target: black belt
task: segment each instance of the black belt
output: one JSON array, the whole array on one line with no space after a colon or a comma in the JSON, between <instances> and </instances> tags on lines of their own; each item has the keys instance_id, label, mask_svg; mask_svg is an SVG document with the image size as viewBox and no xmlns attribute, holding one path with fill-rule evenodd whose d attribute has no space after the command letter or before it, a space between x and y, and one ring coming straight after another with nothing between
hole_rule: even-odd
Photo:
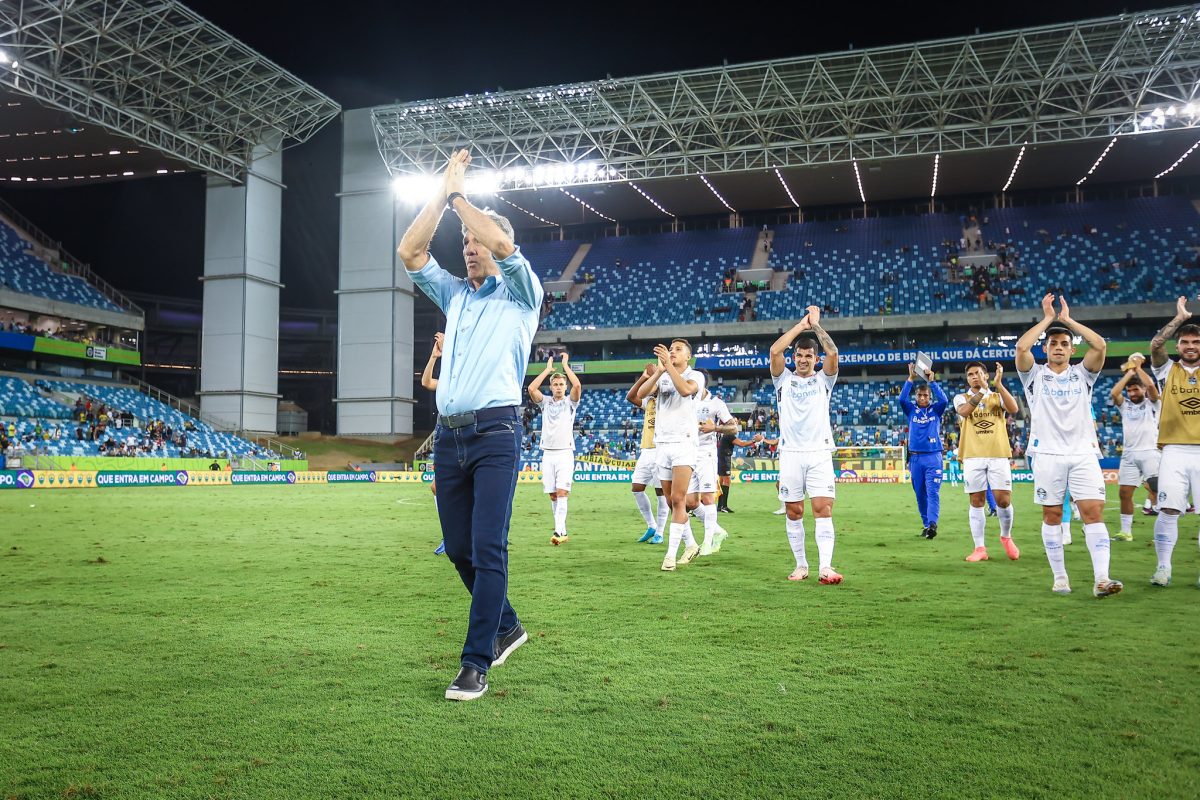
<instances>
[{"instance_id":1,"label":"black belt","mask_svg":"<svg viewBox=\"0 0 1200 800\"><path fill-rule=\"evenodd\" d=\"M439 415L438 424L451 429L455 429L478 423L501 418L517 418L517 406L504 406L502 407L494 407L448 415Z\"/></svg>"}]
</instances>

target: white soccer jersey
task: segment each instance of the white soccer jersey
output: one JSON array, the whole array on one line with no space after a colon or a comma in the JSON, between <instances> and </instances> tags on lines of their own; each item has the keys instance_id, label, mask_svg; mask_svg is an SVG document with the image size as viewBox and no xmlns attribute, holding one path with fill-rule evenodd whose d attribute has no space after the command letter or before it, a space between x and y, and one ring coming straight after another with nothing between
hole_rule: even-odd
<instances>
[{"instance_id":1,"label":"white soccer jersey","mask_svg":"<svg viewBox=\"0 0 1200 800\"><path fill-rule=\"evenodd\" d=\"M1122 419L1124 452L1131 452L1157 449L1159 409L1159 403L1145 399L1140 403L1134 404L1126 397L1118 408Z\"/></svg>"},{"instance_id":2,"label":"white soccer jersey","mask_svg":"<svg viewBox=\"0 0 1200 800\"><path fill-rule=\"evenodd\" d=\"M838 375L828 376L821 369L804 379L789 370L772 378L775 389L780 421L780 450L795 452L828 451L835 449L830 420L830 396Z\"/></svg>"},{"instance_id":3,"label":"white soccer jersey","mask_svg":"<svg viewBox=\"0 0 1200 800\"><path fill-rule=\"evenodd\" d=\"M711 421L719 425L730 423L733 419L725 403L720 397L711 396L696 403L696 414L698 424L707 421ZM701 450L710 450L715 453L719 436L718 432L714 431L709 433L699 433L698 445Z\"/></svg>"},{"instance_id":4,"label":"white soccer jersey","mask_svg":"<svg viewBox=\"0 0 1200 800\"><path fill-rule=\"evenodd\" d=\"M554 401L549 395L544 395L540 407L542 414L542 423L541 446L543 450L567 450L574 451L574 424L579 402L572 400L568 394L558 401Z\"/></svg>"},{"instance_id":5,"label":"white soccer jersey","mask_svg":"<svg viewBox=\"0 0 1200 800\"><path fill-rule=\"evenodd\" d=\"M1018 372L1030 410L1031 426L1028 452L1057 455L1098 455L1099 449L1091 407L1092 390L1099 373L1091 372L1080 363L1071 365L1061 373L1055 373L1043 364L1035 364L1029 372Z\"/></svg>"},{"instance_id":6,"label":"white soccer jersey","mask_svg":"<svg viewBox=\"0 0 1200 800\"><path fill-rule=\"evenodd\" d=\"M683 442L697 443L698 435L695 407L696 400L703 395L705 388L705 380L702 374L692 368L685 368L681 376L684 382L694 381L698 388L695 394L688 396L679 395L670 374L665 373L660 377L657 387L656 417L654 438L656 445Z\"/></svg>"}]
</instances>

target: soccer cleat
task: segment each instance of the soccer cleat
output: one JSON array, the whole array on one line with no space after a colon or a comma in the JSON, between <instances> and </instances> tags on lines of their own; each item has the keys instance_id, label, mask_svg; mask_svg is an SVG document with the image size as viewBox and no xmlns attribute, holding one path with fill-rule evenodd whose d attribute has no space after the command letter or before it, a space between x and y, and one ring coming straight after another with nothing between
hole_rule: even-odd
<instances>
[{"instance_id":1,"label":"soccer cleat","mask_svg":"<svg viewBox=\"0 0 1200 800\"><path fill-rule=\"evenodd\" d=\"M649 541L656 535L656 531L654 527L649 527L646 531L637 541L640 543L644 543Z\"/></svg>"},{"instance_id":2,"label":"soccer cleat","mask_svg":"<svg viewBox=\"0 0 1200 800\"><path fill-rule=\"evenodd\" d=\"M965 557L965 561L973 563L990 560L985 547L975 547L972 553Z\"/></svg>"},{"instance_id":3,"label":"soccer cleat","mask_svg":"<svg viewBox=\"0 0 1200 800\"><path fill-rule=\"evenodd\" d=\"M1072 544L1072 537L1070 532L1068 528L1064 526L1063 533L1063 545L1068 545Z\"/></svg>"},{"instance_id":4,"label":"soccer cleat","mask_svg":"<svg viewBox=\"0 0 1200 800\"><path fill-rule=\"evenodd\" d=\"M676 571L676 560L673 556L669 555L664 558L661 567L661 571Z\"/></svg>"},{"instance_id":5,"label":"soccer cleat","mask_svg":"<svg viewBox=\"0 0 1200 800\"><path fill-rule=\"evenodd\" d=\"M698 556L703 557L712 555L715 551L712 546L708 545L702 545L698 554Z\"/></svg>"},{"instance_id":6,"label":"soccer cleat","mask_svg":"<svg viewBox=\"0 0 1200 800\"><path fill-rule=\"evenodd\" d=\"M1124 541L1126 542L1134 540L1131 532L1117 532L1119 533L1112 534L1110 538L1116 541Z\"/></svg>"},{"instance_id":7,"label":"soccer cleat","mask_svg":"<svg viewBox=\"0 0 1200 800\"><path fill-rule=\"evenodd\" d=\"M784 507L780 507L782 508L775 510L777 511L771 512L775 515L782 515L786 514L786 508Z\"/></svg>"},{"instance_id":8,"label":"soccer cleat","mask_svg":"<svg viewBox=\"0 0 1200 800\"><path fill-rule=\"evenodd\" d=\"M528 635L523 626L518 623L512 630L502 636L498 636L494 645L494 656L491 666L496 667L502 665L509 655L528 640Z\"/></svg>"},{"instance_id":9,"label":"soccer cleat","mask_svg":"<svg viewBox=\"0 0 1200 800\"><path fill-rule=\"evenodd\" d=\"M1052 592L1062 595L1066 595L1071 593L1071 590L1068 579L1065 575L1061 577L1056 577L1052 586Z\"/></svg>"},{"instance_id":10,"label":"soccer cleat","mask_svg":"<svg viewBox=\"0 0 1200 800\"><path fill-rule=\"evenodd\" d=\"M569 540L569 536L565 533L561 535L556 534L552 535L551 539L551 543L556 546Z\"/></svg>"},{"instance_id":11,"label":"soccer cleat","mask_svg":"<svg viewBox=\"0 0 1200 800\"><path fill-rule=\"evenodd\" d=\"M719 552L724 541L729 535L725 529L718 527L715 534L712 549L713 552Z\"/></svg>"},{"instance_id":12,"label":"soccer cleat","mask_svg":"<svg viewBox=\"0 0 1200 800\"><path fill-rule=\"evenodd\" d=\"M1020 555L1020 551L1011 537L1001 537L1001 543L1004 550L1010 560L1018 560Z\"/></svg>"},{"instance_id":13,"label":"soccer cleat","mask_svg":"<svg viewBox=\"0 0 1200 800\"><path fill-rule=\"evenodd\" d=\"M930 538L930 528L927 526L923 528L923 529L919 535L924 538Z\"/></svg>"},{"instance_id":14,"label":"soccer cleat","mask_svg":"<svg viewBox=\"0 0 1200 800\"><path fill-rule=\"evenodd\" d=\"M1120 581L1110 580L1096 582L1093 592L1095 597L1100 598L1111 596L1119 593L1123 590L1123 585Z\"/></svg>"},{"instance_id":15,"label":"soccer cleat","mask_svg":"<svg viewBox=\"0 0 1200 800\"><path fill-rule=\"evenodd\" d=\"M809 576L809 569L806 565L802 567L798 567L786 578L790 581L801 581L806 580Z\"/></svg>"},{"instance_id":16,"label":"soccer cleat","mask_svg":"<svg viewBox=\"0 0 1200 800\"><path fill-rule=\"evenodd\" d=\"M685 547L684 551L681 557L679 558L678 563L682 565L686 565L695 559L700 553L702 549L695 544Z\"/></svg>"},{"instance_id":17,"label":"soccer cleat","mask_svg":"<svg viewBox=\"0 0 1200 800\"><path fill-rule=\"evenodd\" d=\"M447 689L445 693L445 698L450 700L463 701L473 700L479 698L487 691L488 687L485 674L472 667L463 665L457 676Z\"/></svg>"},{"instance_id":18,"label":"soccer cleat","mask_svg":"<svg viewBox=\"0 0 1200 800\"><path fill-rule=\"evenodd\" d=\"M647 542L653 545L661 544L663 542L663 538L660 534L656 534Z\"/></svg>"},{"instance_id":19,"label":"soccer cleat","mask_svg":"<svg viewBox=\"0 0 1200 800\"><path fill-rule=\"evenodd\" d=\"M1168 587L1171 581L1171 571L1169 567L1165 567L1159 566L1154 573L1150 580L1151 585L1162 587Z\"/></svg>"},{"instance_id":20,"label":"soccer cleat","mask_svg":"<svg viewBox=\"0 0 1200 800\"><path fill-rule=\"evenodd\" d=\"M1148 516L1155 516L1159 513L1158 509L1151 507L1147 507L1143 506L1142 510L1142 514Z\"/></svg>"},{"instance_id":21,"label":"soccer cleat","mask_svg":"<svg viewBox=\"0 0 1200 800\"><path fill-rule=\"evenodd\" d=\"M926 538L928 539L932 539L936 537L938 533L937 523L936 522L929 525L929 532Z\"/></svg>"},{"instance_id":22,"label":"soccer cleat","mask_svg":"<svg viewBox=\"0 0 1200 800\"><path fill-rule=\"evenodd\" d=\"M822 585L836 585L843 583L843 576L835 571L831 568L824 568L819 571L818 583Z\"/></svg>"},{"instance_id":23,"label":"soccer cleat","mask_svg":"<svg viewBox=\"0 0 1200 800\"><path fill-rule=\"evenodd\" d=\"M444 555L446 551L445 550L445 543L443 539L436 548L434 552L435 555Z\"/></svg>"}]
</instances>

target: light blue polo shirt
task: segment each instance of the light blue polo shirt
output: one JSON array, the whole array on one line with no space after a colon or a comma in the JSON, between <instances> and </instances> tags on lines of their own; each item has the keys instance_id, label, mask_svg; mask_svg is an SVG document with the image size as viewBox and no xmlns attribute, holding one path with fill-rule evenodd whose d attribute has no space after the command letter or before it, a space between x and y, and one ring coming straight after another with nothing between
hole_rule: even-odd
<instances>
[{"instance_id":1,"label":"light blue polo shirt","mask_svg":"<svg viewBox=\"0 0 1200 800\"><path fill-rule=\"evenodd\" d=\"M539 279L518 248L508 257L497 262L501 275L490 276L476 289L464 278L454 276L442 268L430 254L428 263L420 270L409 274L412 280L448 317L435 401L440 414L449 415L486 408L521 405L523 384L533 337L537 331L544 292Z\"/></svg>"}]
</instances>

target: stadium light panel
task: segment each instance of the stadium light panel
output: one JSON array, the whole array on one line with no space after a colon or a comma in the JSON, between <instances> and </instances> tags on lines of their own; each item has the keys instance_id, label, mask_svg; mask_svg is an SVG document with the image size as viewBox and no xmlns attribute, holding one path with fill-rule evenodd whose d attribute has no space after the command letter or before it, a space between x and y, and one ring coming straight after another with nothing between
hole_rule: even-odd
<instances>
[{"instance_id":1,"label":"stadium light panel","mask_svg":"<svg viewBox=\"0 0 1200 800\"><path fill-rule=\"evenodd\" d=\"M1089 169L1086 174L1077 181L1077 186L1082 185L1095 171L1116 143L1118 137L1114 136L1107 146Z\"/></svg>"},{"instance_id":2,"label":"stadium light panel","mask_svg":"<svg viewBox=\"0 0 1200 800\"><path fill-rule=\"evenodd\" d=\"M1008 177L1007 181L1002 189L1002 193L1008 190L1012 183L1018 170L1026 150L1027 145L1022 145Z\"/></svg>"},{"instance_id":3,"label":"stadium light panel","mask_svg":"<svg viewBox=\"0 0 1200 800\"><path fill-rule=\"evenodd\" d=\"M0 49L0 64L7 64L11 61L6 51Z\"/></svg>"},{"instance_id":4,"label":"stadium light panel","mask_svg":"<svg viewBox=\"0 0 1200 800\"><path fill-rule=\"evenodd\" d=\"M777 167L774 171L776 176L785 190L791 202L799 209L800 205L794 196L788 185L784 179L782 174Z\"/></svg>"},{"instance_id":5,"label":"stadium light panel","mask_svg":"<svg viewBox=\"0 0 1200 800\"><path fill-rule=\"evenodd\" d=\"M600 212L579 197L573 194L565 188L559 187L559 191L565 194L593 213L607 220L616 223L615 219Z\"/></svg>"},{"instance_id":6,"label":"stadium light panel","mask_svg":"<svg viewBox=\"0 0 1200 800\"><path fill-rule=\"evenodd\" d=\"M863 187L858 163L855 159L852 163L857 185L861 200L865 205L866 201L865 194Z\"/></svg>"},{"instance_id":7,"label":"stadium light panel","mask_svg":"<svg viewBox=\"0 0 1200 800\"><path fill-rule=\"evenodd\" d=\"M940 158L940 154L935 154L931 192L930 198L933 198L936 194L939 174Z\"/></svg>"},{"instance_id":8,"label":"stadium light panel","mask_svg":"<svg viewBox=\"0 0 1200 800\"><path fill-rule=\"evenodd\" d=\"M736 213L736 211L715 188L706 175L700 173L700 178L718 200L731 212Z\"/></svg>"},{"instance_id":9,"label":"stadium light panel","mask_svg":"<svg viewBox=\"0 0 1200 800\"><path fill-rule=\"evenodd\" d=\"M423 204L433 194L440 180L438 176L428 175L401 175L393 179L392 186L395 196L402 202L413 205Z\"/></svg>"},{"instance_id":10,"label":"stadium light panel","mask_svg":"<svg viewBox=\"0 0 1200 800\"><path fill-rule=\"evenodd\" d=\"M1200 140L1198 140L1173 163L1166 169L1156 175L1154 180L1157 180L1167 175L1175 169L1187 159L1200 145Z\"/></svg>"},{"instance_id":11,"label":"stadium light panel","mask_svg":"<svg viewBox=\"0 0 1200 800\"><path fill-rule=\"evenodd\" d=\"M661 212L673 218L677 216L667 210L653 198L633 182L628 184L639 194L648 201Z\"/></svg>"}]
</instances>

